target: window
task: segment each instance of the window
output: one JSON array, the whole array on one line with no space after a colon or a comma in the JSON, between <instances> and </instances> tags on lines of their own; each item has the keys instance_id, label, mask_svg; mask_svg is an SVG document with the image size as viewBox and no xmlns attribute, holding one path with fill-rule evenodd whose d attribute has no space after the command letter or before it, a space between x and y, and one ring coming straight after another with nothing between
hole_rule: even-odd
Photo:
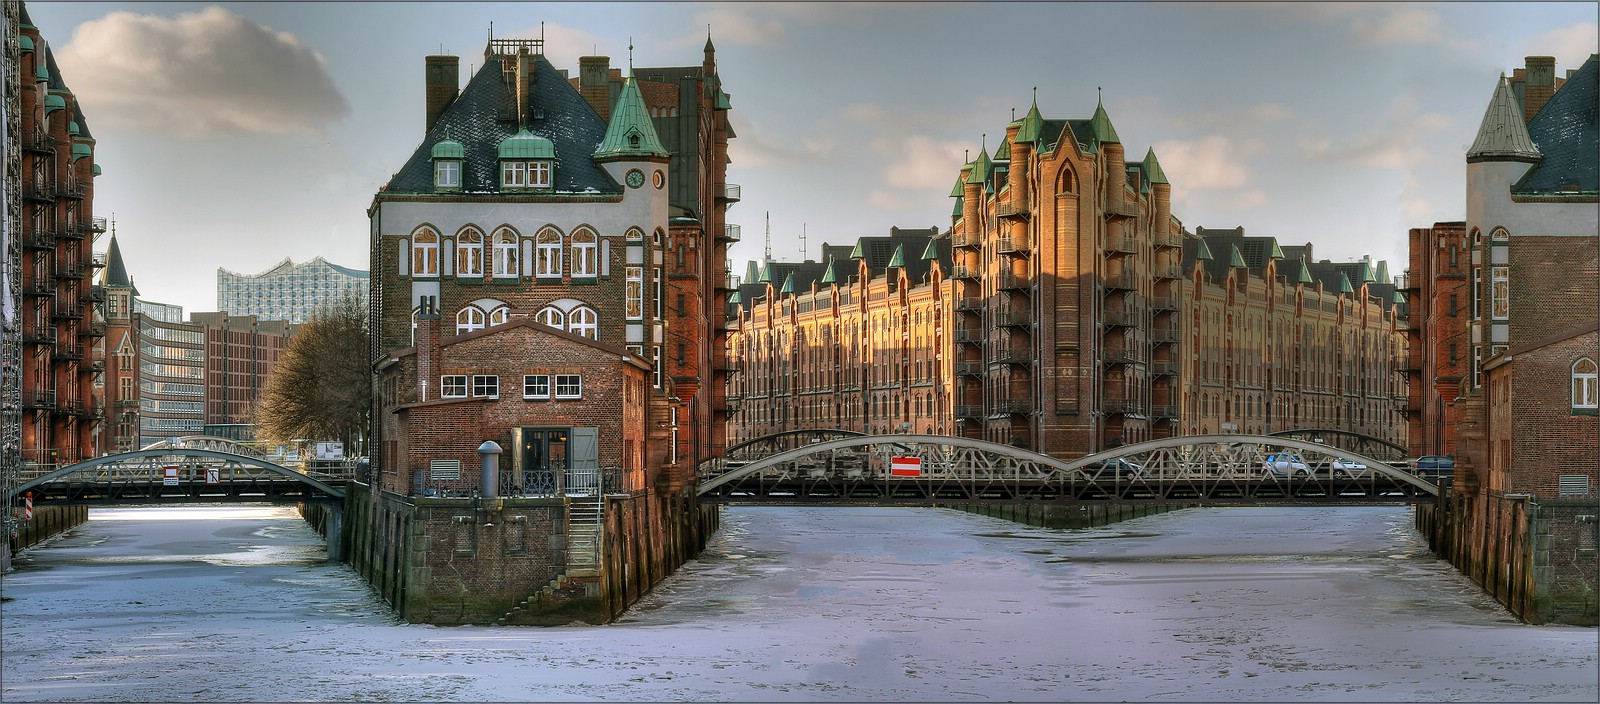
<instances>
[{"instance_id":1,"label":"window","mask_svg":"<svg viewBox=\"0 0 1600 704\"><path fill-rule=\"evenodd\" d=\"M571 333L592 339L598 339L597 314L593 309L586 306L579 306L568 313L568 329Z\"/></svg>"},{"instance_id":2,"label":"window","mask_svg":"<svg viewBox=\"0 0 1600 704\"><path fill-rule=\"evenodd\" d=\"M503 161L502 166L502 187L525 187L529 185L528 178L527 161Z\"/></svg>"},{"instance_id":3,"label":"window","mask_svg":"<svg viewBox=\"0 0 1600 704\"><path fill-rule=\"evenodd\" d=\"M461 163L459 160L443 159L435 161L435 188L459 188Z\"/></svg>"},{"instance_id":4,"label":"window","mask_svg":"<svg viewBox=\"0 0 1600 704\"><path fill-rule=\"evenodd\" d=\"M1451 294L1449 298L1448 316L1453 317L1457 316L1458 310L1458 302L1456 294Z\"/></svg>"},{"instance_id":5,"label":"window","mask_svg":"<svg viewBox=\"0 0 1600 704\"><path fill-rule=\"evenodd\" d=\"M661 387L663 382L662 353L661 345L655 345L652 350L653 354L653 386L657 388Z\"/></svg>"},{"instance_id":6,"label":"window","mask_svg":"<svg viewBox=\"0 0 1600 704\"><path fill-rule=\"evenodd\" d=\"M554 307L547 307L542 309L535 315L535 319L540 323L549 327L565 330L565 317L564 311Z\"/></svg>"},{"instance_id":7,"label":"window","mask_svg":"<svg viewBox=\"0 0 1600 704\"><path fill-rule=\"evenodd\" d=\"M516 260L516 254L517 245L515 233L503 230L495 234L493 246L493 276L497 278L513 278L517 277Z\"/></svg>"},{"instance_id":8,"label":"window","mask_svg":"<svg viewBox=\"0 0 1600 704\"><path fill-rule=\"evenodd\" d=\"M550 375L525 375L523 397L527 399L547 399L551 398Z\"/></svg>"},{"instance_id":9,"label":"window","mask_svg":"<svg viewBox=\"0 0 1600 704\"><path fill-rule=\"evenodd\" d=\"M579 230L572 235L573 277L595 277L598 271L597 262L597 239L594 232L586 230Z\"/></svg>"},{"instance_id":10,"label":"window","mask_svg":"<svg viewBox=\"0 0 1600 704\"><path fill-rule=\"evenodd\" d=\"M1478 266L1472 269L1470 280L1469 303L1469 316L1475 319L1480 315L1480 294L1482 271Z\"/></svg>"},{"instance_id":11,"label":"window","mask_svg":"<svg viewBox=\"0 0 1600 704\"><path fill-rule=\"evenodd\" d=\"M493 309L488 316L488 325L492 326L506 323L509 319L510 310L509 306L502 305Z\"/></svg>"},{"instance_id":12,"label":"window","mask_svg":"<svg viewBox=\"0 0 1600 704\"><path fill-rule=\"evenodd\" d=\"M541 277L561 277L563 272L562 249L562 236L557 232L548 229L540 232L537 237L537 267L536 276Z\"/></svg>"},{"instance_id":13,"label":"window","mask_svg":"<svg viewBox=\"0 0 1600 704\"><path fill-rule=\"evenodd\" d=\"M477 397L498 398L498 376L494 375L474 375L472 378L472 396Z\"/></svg>"},{"instance_id":14,"label":"window","mask_svg":"<svg viewBox=\"0 0 1600 704\"><path fill-rule=\"evenodd\" d=\"M457 235L456 258L456 276L461 277L477 277L482 275L483 269L483 235L475 230L465 230Z\"/></svg>"},{"instance_id":15,"label":"window","mask_svg":"<svg viewBox=\"0 0 1600 704\"><path fill-rule=\"evenodd\" d=\"M628 266L626 270L625 303L626 319L634 320L643 318L642 298L643 292L642 267L634 266Z\"/></svg>"},{"instance_id":16,"label":"window","mask_svg":"<svg viewBox=\"0 0 1600 704\"><path fill-rule=\"evenodd\" d=\"M484 312L476 306L469 305L460 310L456 317L456 332L459 334L484 328Z\"/></svg>"},{"instance_id":17,"label":"window","mask_svg":"<svg viewBox=\"0 0 1600 704\"><path fill-rule=\"evenodd\" d=\"M1573 364L1571 376L1572 386L1572 396L1571 403L1574 410L1586 409L1593 414L1600 406L1600 389L1597 389L1597 383L1600 383L1600 367L1591 359L1586 357L1580 359Z\"/></svg>"},{"instance_id":18,"label":"window","mask_svg":"<svg viewBox=\"0 0 1600 704\"><path fill-rule=\"evenodd\" d=\"M468 388L466 375L443 375L441 378L441 398L463 398L467 397Z\"/></svg>"},{"instance_id":19,"label":"window","mask_svg":"<svg viewBox=\"0 0 1600 704\"><path fill-rule=\"evenodd\" d=\"M554 377L555 386L553 395L558 399L576 399L582 397L582 389L581 376L573 374L559 374Z\"/></svg>"},{"instance_id":20,"label":"window","mask_svg":"<svg viewBox=\"0 0 1600 704\"><path fill-rule=\"evenodd\" d=\"M438 276L438 266L439 236L430 229L423 228L414 234L412 248L412 276Z\"/></svg>"},{"instance_id":21,"label":"window","mask_svg":"<svg viewBox=\"0 0 1600 704\"><path fill-rule=\"evenodd\" d=\"M1492 266L1491 271L1491 314L1494 319L1503 319L1508 318L1509 310L1509 293L1508 266Z\"/></svg>"},{"instance_id":22,"label":"window","mask_svg":"<svg viewBox=\"0 0 1600 704\"><path fill-rule=\"evenodd\" d=\"M543 188L548 188L551 184L551 166L549 161L534 161L528 163L529 182L528 185L532 187Z\"/></svg>"}]
</instances>

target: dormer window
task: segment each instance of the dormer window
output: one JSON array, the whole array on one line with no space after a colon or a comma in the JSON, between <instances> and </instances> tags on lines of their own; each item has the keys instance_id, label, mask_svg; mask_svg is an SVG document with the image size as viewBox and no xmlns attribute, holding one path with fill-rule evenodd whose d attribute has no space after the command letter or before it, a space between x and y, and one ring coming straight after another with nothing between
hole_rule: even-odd
<instances>
[{"instance_id":1,"label":"dormer window","mask_svg":"<svg viewBox=\"0 0 1600 704\"><path fill-rule=\"evenodd\" d=\"M460 190L462 186L462 162L464 158L464 146L448 137L436 143L431 152L434 168L434 185L436 190Z\"/></svg>"},{"instance_id":2,"label":"dormer window","mask_svg":"<svg viewBox=\"0 0 1600 704\"><path fill-rule=\"evenodd\" d=\"M503 140L499 146L499 157L501 165L501 190L539 190L551 188L555 153L553 142L522 129L514 135Z\"/></svg>"}]
</instances>

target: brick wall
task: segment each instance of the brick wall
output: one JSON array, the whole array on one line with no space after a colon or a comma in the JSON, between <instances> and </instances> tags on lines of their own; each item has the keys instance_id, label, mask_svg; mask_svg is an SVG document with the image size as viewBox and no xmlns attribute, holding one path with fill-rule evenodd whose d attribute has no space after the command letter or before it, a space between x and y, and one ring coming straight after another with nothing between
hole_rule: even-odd
<instances>
[{"instance_id":1,"label":"brick wall","mask_svg":"<svg viewBox=\"0 0 1600 704\"><path fill-rule=\"evenodd\" d=\"M1591 233L1587 236L1560 237L1513 234L1509 239L1510 339L1513 346L1563 334L1584 325L1594 324L1600 311L1600 241Z\"/></svg>"},{"instance_id":2,"label":"brick wall","mask_svg":"<svg viewBox=\"0 0 1600 704\"><path fill-rule=\"evenodd\" d=\"M1512 350L1508 368L1491 372L1491 404L1495 399L1492 385L1505 375L1510 375L1509 410L1503 415L1509 431L1502 447L1506 454L1510 491L1533 494L1543 499L1559 499L1557 485L1560 474L1581 474L1589 477L1590 497L1600 494L1600 428L1596 415L1575 414L1570 401L1571 366L1579 357L1600 358L1600 335L1591 332L1530 350Z\"/></svg>"}]
</instances>

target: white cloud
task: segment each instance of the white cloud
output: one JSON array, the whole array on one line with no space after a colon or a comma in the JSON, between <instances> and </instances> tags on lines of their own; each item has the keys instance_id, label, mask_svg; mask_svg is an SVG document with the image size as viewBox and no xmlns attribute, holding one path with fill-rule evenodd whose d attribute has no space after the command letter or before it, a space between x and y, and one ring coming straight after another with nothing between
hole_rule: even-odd
<instances>
[{"instance_id":1,"label":"white cloud","mask_svg":"<svg viewBox=\"0 0 1600 704\"><path fill-rule=\"evenodd\" d=\"M1580 23L1541 34L1527 42L1523 56L1532 55L1554 56L1557 60L1557 68L1562 76L1568 68L1577 69L1600 45L1600 27L1593 23Z\"/></svg>"},{"instance_id":2,"label":"white cloud","mask_svg":"<svg viewBox=\"0 0 1600 704\"><path fill-rule=\"evenodd\" d=\"M939 141L930 137L917 135L898 139L881 139L873 142L872 151L886 160L882 172L882 183L897 188L939 191L950 187L958 176L964 163L963 154L969 143L956 141Z\"/></svg>"},{"instance_id":3,"label":"white cloud","mask_svg":"<svg viewBox=\"0 0 1600 704\"><path fill-rule=\"evenodd\" d=\"M279 134L315 131L349 113L349 105L330 79L322 57L289 33L279 32L245 19L221 7L214 6L170 18L119 11L81 25L56 57L71 87L92 111L98 123L127 126L140 131L181 137L254 133Z\"/></svg>"},{"instance_id":4,"label":"white cloud","mask_svg":"<svg viewBox=\"0 0 1600 704\"><path fill-rule=\"evenodd\" d=\"M1240 140L1218 135L1211 135L1195 140L1163 141L1154 146L1156 156L1175 191L1235 189L1248 185L1251 180L1251 172L1241 159L1261 151L1260 140L1248 139Z\"/></svg>"},{"instance_id":5,"label":"white cloud","mask_svg":"<svg viewBox=\"0 0 1600 704\"><path fill-rule=\"evenodd\" d=\"M1325 136L1314 140L1304 140L1301 145L1303 153L1310 157L1350 162L1365 166L1377 168L1409 169L1423 162L1429 152L1420 142L1423 137L1450 127L1456 122L1449 117L1438 113L1421 112L1416 99L1403 95L1393 105L1382 120L1373 125L1372 129L1341 144Z\"/></svg>"}]
</instances>

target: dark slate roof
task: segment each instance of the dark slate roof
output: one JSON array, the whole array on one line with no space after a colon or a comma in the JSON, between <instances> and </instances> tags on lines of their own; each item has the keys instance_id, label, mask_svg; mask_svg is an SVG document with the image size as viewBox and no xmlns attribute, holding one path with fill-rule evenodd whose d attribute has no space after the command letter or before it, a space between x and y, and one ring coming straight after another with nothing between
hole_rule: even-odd
<instances>
[{"instance_id":1,"label":"dark slate roof","mask_svg":"<svg viewBox=\"0 0 1600 704\"><path fill-rule=\"evenodd\" d=\"M1074 119L1066 121L1081 151L1088 153L1098 152L1098 141L1094 138L1093 119Z\"/></svg>"},{"instance_id":2,"label":"dark slate roof","mask_svg":"<svg viewBox=\"0 0 1600 704\"><path fill-rule=\"evenodd\" d=\"M1042 151L1053 151L1061 148L1060 141L1064 138L1074 140L1073 133L1068 127L1068 121L1047 119L1042 121L1040 128L1040 136L1036 148Z\"/></svg>"},{"instance_id":3,"label":"dark slate roof","mask_svg":"<svg viewBox=\"0 0 1600 704\"><path fill-rule=\"evenodd\" d=\"M81 109L81 105L75 100L73 101L74 121L79 125L79 138L85 140L92 140L94 139L87 125Z\"/></svg>"},{"instance_id":4,"label":"dark slate roof","mask_svg":"<svg viewBox=\"0 0 1600 704\"><path fill-rule=\"evenodd\" d=\"M103 276L103 285L111 287L131 288L132 284L127 271L114 233L109 241L106 259L106 266Z\"/></svg>"},{"instance_id":5,"label":"dark slate roof","mask_svg":"<svg viewBox=\"0 0 1600 704\"><path fill-rule=\"evenodd\" d=\"M1339 294L1341 286L1341 278L1344 274L1339 267L1328 260L1324 260L1316 262L1307 262L1307 268L1312 279L1316 282L1321 284L1324 293L1333 294ZM1351 286L1359 286L1359 281L1351 281Z\"/></svg>"},{"instance_id":6,"label":"dark slate roof","mask_svg":"<svg viewBox=\"0 0 1600 704\"><path fill-rule=\"evenodd\" d=\"M503 78L500 56L486 61L384 189L389 193L434 193L431 147L448 136L463 145L466 154L462 177L462 192L499 192L498 143L517 132L515 96ZM528 131L554 142L556 153L552 189L557 193L590 194L621 194L621 187L591 158L606 133L606 123L543 55L535 55L531 99L534 109L543 111L544 119L532 119Z\"/></svg>"},{"instance_id":7,"label":"dark slate roof","mask_svg":"<svg viewBox=\"0 0 1600 704\"><path fill-rule=\"evenodd\" d=\"M1543 157L1513 188L1513 192L1521 194L1546 194L1577 191L1593 195L1600 190L1600 139L1596 139L1600 123L1600 74L1597 70L1597 55L1592 54L1581 68L1566 81L1527 125L1528 132Z\"/></svg>"},{"instance_id":8,"label":"dark slate roof","mask_svg":"<svg viewBox=\"0 0 1600 704\"><path fill-rule=\"evenodd\" d=\"M1286 260L1294 260L1315 261L1313 254L1313 245L1309 242L1303 245L1280 245L1280 249L1283 253Z\"/></svg>"},{"instance_id":9,"label":"dark slate roof","mask_svg":"<svg viewBox=\"0 0 1600 704\"><path fill-rule=\"evenodd\" d=\"M49 75L48 88L51 90L56 90L70 92L70 90L65 84L62 78L56 62L54 58L53 52L48 43L46 45L45 56L47 71Z\"/></svg>"}]
</instances>

